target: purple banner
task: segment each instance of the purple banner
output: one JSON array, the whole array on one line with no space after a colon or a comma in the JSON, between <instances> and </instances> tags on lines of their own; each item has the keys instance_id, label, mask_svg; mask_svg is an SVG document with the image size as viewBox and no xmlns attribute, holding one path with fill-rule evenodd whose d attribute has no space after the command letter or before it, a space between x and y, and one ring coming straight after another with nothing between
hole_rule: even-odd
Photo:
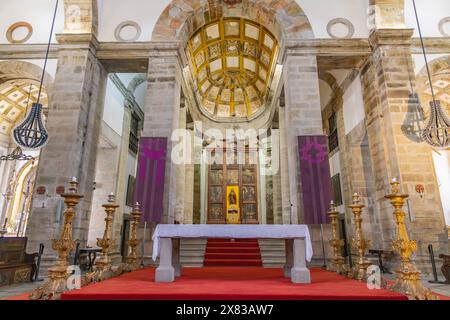
<instances>
[{"instance_id":1,"label":"purple banner","mask_svg":"<svg viewBox=\"0 0 450 320\"><path fill-rule=\"evenodd\" d=\"M165 177L165 167L167 148L167 138L160 138L144 137L140 138L137 175L134 200L141 204L142 213L141 221L152 222L160 222L163 212L164 183Z\"/></svg>"},{"instance_id":2,"label":"purple banner","mask_svg":"<svg viewBox=\"0 0 450 320\"><path fill-rule=\"evenodd\" d=\"M331 182L327 143L328 139L327 136L299 136L298 139L300 166L301 181L302 187L304 215L304 224L326 224L330 223L327 213L332 196Z\"/></svg>"}]
</instances>

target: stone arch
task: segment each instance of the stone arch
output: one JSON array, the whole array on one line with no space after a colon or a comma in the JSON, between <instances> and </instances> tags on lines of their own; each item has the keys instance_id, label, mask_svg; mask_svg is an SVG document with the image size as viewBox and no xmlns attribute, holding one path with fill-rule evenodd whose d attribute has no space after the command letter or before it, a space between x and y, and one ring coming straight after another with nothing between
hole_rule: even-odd
<instances>
[{"instance_id":1,"label":"stone arch","mask_svg":"<svg viewBox=\"0 0 450 320\"><path fill-rule=\"evenodd\" d=\"M143 83L147 81L147 75L145 74L138 74L131 80L127 88L129 91L134 93L135 90Z\"/></svg>"},{"instance_id":2,"label":"stone arch","mask_svg":"<svg viewBox=\"0 0 450 320\"><path fill-rule=\"evenodd\" d=\"M1 61L0 65L0 132L1 142L9 142L11 138L11 132L17 123L22 120L28 109L29 103L37 100L37 94L42 74L42 68L30 62L18 61ZM48 98L53 82L53 78L47 73L45 73L43 84L44 89L41 94L41 102L44 107L44 122L48 111Z\"/></svg>"},{"instance_id":3,"label":"stone arch","mask_svg":"<svg viewBox=\"0 0 450 320\"><path fill-rule=\"evenodd\" d=\"M27 79L35 81L40 81L42 74L42 68L32 63L23 61L2 61L0 64L0 84L4 83L4 82L16 79ZM44 78L43 85L48 88L50 87L53 82L52 76L46 72Z\"/></svg>"},{"instance_id":4,"label":"stone arch","mask_svg":"<svg viewBox=\"0 0 450 320\"><path fill-rule=\"evenodd\" d=\"M97 36L98 26L98 13L97 0L64 0L64 33L91 33Z\"/></svg>"},{"instance_id":5,"label":"stone arch","mask_svg":"<svg viewBox=\"0 0 450 320\"><path fill-rule=\"evenodd\" d=\"M273 33L281 43L288 40L309 39L314 37L311 25L306 15L295 0L275 0L271 1L263 0L238 0L236 5L228 5L221 0L173 0L166 8L160 16L154 28L152 36L152 40L182 40L184 43L195 30L218 17L244 17L261 24Z\"/></svg>"},{"instance_id":6,"label":"stone arch","mask_svg":"<svg viewBox=\"0 0 450 320\"><path fill-rule=\"evenodd\" d=\"M319 71L318 74L319 79L322 80L327 83L332 90L332 91L341 96L343 95L343 93L342 89L338 83L336 79L331 73L324 71Z\"/></svg>"},{"instance_id":7,"label":"stone arch","mask_svg":"<svg viewBox=\"0 0 450 320\"><path fill-rule=\"evenodd\" d=\"M428 64L433 82L433 87L435 91L436 99L441 101L441 105L448 115L450 115L450 98L448 98L448 93L450 89L450 55L445 55L429 62ZM429 90L429 84L426 67L425 65L416 76L416 91L420 98L426 115L428 110L428 105L426 102L430 100L431 96Z\"/></svg>"}]
</instances>

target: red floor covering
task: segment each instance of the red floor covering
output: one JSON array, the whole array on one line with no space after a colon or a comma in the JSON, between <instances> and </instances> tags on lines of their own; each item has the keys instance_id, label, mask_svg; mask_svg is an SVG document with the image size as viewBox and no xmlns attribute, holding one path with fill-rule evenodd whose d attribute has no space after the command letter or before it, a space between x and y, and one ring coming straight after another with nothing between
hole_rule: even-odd
<instances>
[{"instance_id":1,"label":"red floor covering","mask_svg":"<svg viewBox=\"0 0 450 320\"><path fill-rule=\"evenodd\" d=\"M154 283L154 268L148 268L99 283L90 285L81 289L63 293L62 300L222 300L343 300L406 300L405 296L385 290L369 290L365 284L316 268L311 269L312 283L307 285L291 283L289 279L284 278L281 269L269 269L258 267L207 267L203 268L184 268L182 277L171 283Z\"/></svg>"},{"instance_id":2,"label":"red floor covering","mask_svg":"<svg viewBox=\"0 0 450 320\"><path fill-rule=\"evenodd\" d=\"M262 266L262 263L258 239L222 239L208 239L206 249L205 251L204 266Z\"/></svg>"}]
</instances>

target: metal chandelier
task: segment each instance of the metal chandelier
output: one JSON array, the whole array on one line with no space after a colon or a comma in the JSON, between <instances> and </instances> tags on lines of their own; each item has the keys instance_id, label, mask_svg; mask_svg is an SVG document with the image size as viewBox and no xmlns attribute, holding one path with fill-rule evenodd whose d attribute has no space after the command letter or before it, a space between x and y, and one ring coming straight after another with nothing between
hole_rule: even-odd
<instances>
[{"instance_id":1,"label":"metal chandelier","mask_svg":"<svg viewBox=\"0 0 450 320\"><path fill-rule=\"evenodd\" d=\"M422 137L426 143L433 147L440 149L447 149L450 145L450 139L449 135L450 131L450 119L445 113L440 104L440 101L436 99L432 81L431 73L429 67L420 25L416 5L415 0L412 0L419 34L421 43L422 50L425 61L428 79L432 96L432 101L430 101L430 111L429 118L422 133Z\"/></svg>"},{"instance_id":2,"label":"metal chandelier","mask_svg":"<svg viewBox=\"0 0 450 320\"><path fill-rule=\"evenodd\" d=\"M59 0L56 0L52 24L46 52L44 65L41 78L39 90L36 103L33 103L31 110L25 120L14 128L13 133L13 138L17 145L25 149L41 149L48 141L49 136L42 119L42 109L43 107L40 100L47 63L56 17Z\"/></svg>"}]
</instances>

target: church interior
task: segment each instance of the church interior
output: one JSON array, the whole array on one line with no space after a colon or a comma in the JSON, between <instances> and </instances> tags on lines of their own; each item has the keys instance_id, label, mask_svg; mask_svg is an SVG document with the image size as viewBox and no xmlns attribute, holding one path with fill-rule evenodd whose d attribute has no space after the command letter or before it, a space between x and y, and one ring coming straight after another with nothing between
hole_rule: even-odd
<instances>
[{"instance_id":1,"label":"church interior","mask_svg":"<svg viewBox=\"0 0 450 320\"><path fill-rule=\"evenodd\" d=\"M331 299L450 300L450 3L446 0L65 0L1 0L0 13L0 299L32 300L159 299Z\"/></svg>"}]
</instances>

